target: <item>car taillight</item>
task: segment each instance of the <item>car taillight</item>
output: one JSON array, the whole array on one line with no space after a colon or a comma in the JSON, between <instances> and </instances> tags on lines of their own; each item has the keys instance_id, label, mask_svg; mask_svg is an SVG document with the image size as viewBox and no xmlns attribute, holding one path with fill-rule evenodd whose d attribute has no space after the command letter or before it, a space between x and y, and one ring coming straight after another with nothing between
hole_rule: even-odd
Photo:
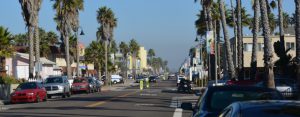
<instances>
[{"instance_id":1,"label":"car taillight","mask_svg":"<svg viewBox=\"0 0 300 117\"><path fill-rule=\"evenodd\" d=\"M233 81L230 80L226 82L226 85L233 85L234 84Z\"/></svg>"}]
</instances>

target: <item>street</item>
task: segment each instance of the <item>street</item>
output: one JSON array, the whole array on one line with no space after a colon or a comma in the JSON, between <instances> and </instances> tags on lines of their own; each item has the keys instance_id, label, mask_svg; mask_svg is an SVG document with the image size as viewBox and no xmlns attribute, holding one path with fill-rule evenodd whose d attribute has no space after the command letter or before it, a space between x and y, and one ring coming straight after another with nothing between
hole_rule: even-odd
<instances>
[{"instance_id":1,"label":"street","mask_svg":"<svg viewBox=\"0 0 300 117\"><path fill-rule=\"evenodd\" d=\"M165 117L187 117L191 115L191 111L182 110L175 107L180 107L181 102L190 101L196 102L197 97L193 94L181 94L177 93L175 80L169 80L167 81L158 81L158 83L152 83L148 89L147 88L142 91L140 91L138 86L124 88L111 91L105 91L100 93L86 94L82 94L72 95L72 97L64 99L56 98L48 100L50 101L39 103L33 103L19 104L7 105L3 106L4 109L0 111L0 117L13 117L17 116L36 117L40 116L45 117L68 117L72 116L103 117Z\"/></svg>"}]
</instances>

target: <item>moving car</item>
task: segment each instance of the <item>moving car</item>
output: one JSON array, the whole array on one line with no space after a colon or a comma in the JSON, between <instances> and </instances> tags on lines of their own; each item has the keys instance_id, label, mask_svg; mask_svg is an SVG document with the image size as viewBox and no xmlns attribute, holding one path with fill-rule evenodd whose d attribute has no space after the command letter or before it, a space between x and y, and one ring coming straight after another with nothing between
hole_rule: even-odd
<instances>
[{"instance_id":1,"label":"moving car","mask_svg":"<svg viewBox=\"0 0 300 117\"><path fill-rule=\"evenodd\" d=\"M236 102L230 105L226 108L223 111L220 115L219 117L238 117L236 116L243 117L259 117L257 116L264 117L299 117L300 115L300 101L296 101L278 100L263 100L259 101L250 101L240 102Z\"/></svg>"},{"instance_id":2,"label":"moving car","mask_svg":"<svg viewBox=\"0 0 300 117\"><path fill-rule=\"evenodd\" d=\"M71 90L72 90L72 94L74 94L80 92L90 93L91 91L91 90L89 86L88 80L85 78L75 78L73 82Z\"/></svg>"},{"instance_id":3,"label":"moving car","mask_svg":"<svg viewBox=\"0 0 300 117\"><path fill-rule=\"evenodd\" d=\"M192 88L191 81L183 79L182 79L179 84L178 88L177 89L178 92L188 93L192 93Z\"/></svg>"},{"instance_id":4,"label":"moving car","mask_svg":"<svg viewBox=\"0 0 300 117\"><path fill-rule=\"evenodd\" d=\"M112 84L123 83L123 78L119 75L111 75L111 82L114 83Z\"/></svg>"},{"instance_id":5,"label":"moving car","mask_svg":"<svg viewBox=\"0 0 300 117\"><path fill-rule=\"evenodd\" d=\"M45 89L42 85L41 83L37 82L27 82L19 85L11 95L10 102L13 103L30 102L35 102L46 101L47 99L47 93Z\"/></svg>"},{"instance_id":6,"label":"moving car","mask_svg":"<svg viewBox=\"0 0 300 117\"><path fill-rule=\"evenodd\" d=\"M178 75L177 78L177 86L178 86L181 80L186 78L184 77L186 76L180 75Z\"/></svg>"},{"instance_id":7,"label":"moving car","mask_svg":"<svg viewBox=\"0 0 300 117\"><path fill-rule=\"evenodd\" d=\"M234 102L240 101L257 100L280 100L284 99L280 92L276 90L267 88L250 86L216 86L212 87L208 87L204 93L198 100L194 108L193 109L193 117L215 117L220 114L220 113L223 109L229 105ZM185 109L190 109L192 108L192 104L190 103L183 103L182 106Z\"/></svg>"},{"instance_id":8,"label":"moving car","mask_svg":"<svg viewBox=\"0 0 300 117\"><path fill-rule=\"evenodd\" d=\"M44 82L44 86L47 92L47 97L50 98L53 96L62 96L62 98L69 97L71 96L71 90L69 82L67 78L68 77L58 76L53 76L55 77L50 77L45 80Z\"/></svg>"},{"instance_id":9,"label":"moving car","mask_svg":"<svg viewBox=\"0 0 300 117\"><path fill-rule=\"evenodd\" d=\"M156 76L150 76L149 78L149 82L155 82L156 83L158 79L158 77Z\"/></svg>"},{"instance_id":10,"label":"moving car","mask_svg":"<svg viewBox=\"0 0 300 117\"><path fill-rule=\"evenodd\" d=\"M142 76L138 76L136 79L136 83L140 83L138 82L143 81L146 79Z\"/></svg>"}]
</instances>

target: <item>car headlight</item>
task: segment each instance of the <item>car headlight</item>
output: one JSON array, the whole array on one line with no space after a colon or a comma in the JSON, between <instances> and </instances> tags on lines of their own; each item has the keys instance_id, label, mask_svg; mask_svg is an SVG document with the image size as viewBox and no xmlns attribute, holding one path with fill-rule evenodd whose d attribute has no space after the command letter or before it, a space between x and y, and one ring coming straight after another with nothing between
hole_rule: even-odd
<instances>
[{"instance_id":1,"label":"car headlight","mask_svg":"<svg viewBox=\"0 0 300 117\"><path fill-rule=\"evenodd\" d=\"M27 93L27 95L31 96L35 94L33 93Z\"/></svg>"}]
</instances>

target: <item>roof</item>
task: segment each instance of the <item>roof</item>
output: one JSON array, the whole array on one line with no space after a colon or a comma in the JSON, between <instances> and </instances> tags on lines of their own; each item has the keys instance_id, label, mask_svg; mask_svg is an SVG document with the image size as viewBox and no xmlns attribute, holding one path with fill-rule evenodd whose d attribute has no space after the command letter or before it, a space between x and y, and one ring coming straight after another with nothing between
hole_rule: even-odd
<instances>
[{"instance_id":1,"label":"roof","mask_svg":"<svg viewBox=\"0 0 300 117\"><path fill-rule=\"evenodd\" d=\"M43 58L40 58L40 61L42 64L55 65L56 63L45 58L45 57L41 57ZM25 59L29 59L29 54L23 53L16 53L16 57L17 56L21 57ZM34 60L35 62L35 57Z\"/></svg>"}]
</instances>

